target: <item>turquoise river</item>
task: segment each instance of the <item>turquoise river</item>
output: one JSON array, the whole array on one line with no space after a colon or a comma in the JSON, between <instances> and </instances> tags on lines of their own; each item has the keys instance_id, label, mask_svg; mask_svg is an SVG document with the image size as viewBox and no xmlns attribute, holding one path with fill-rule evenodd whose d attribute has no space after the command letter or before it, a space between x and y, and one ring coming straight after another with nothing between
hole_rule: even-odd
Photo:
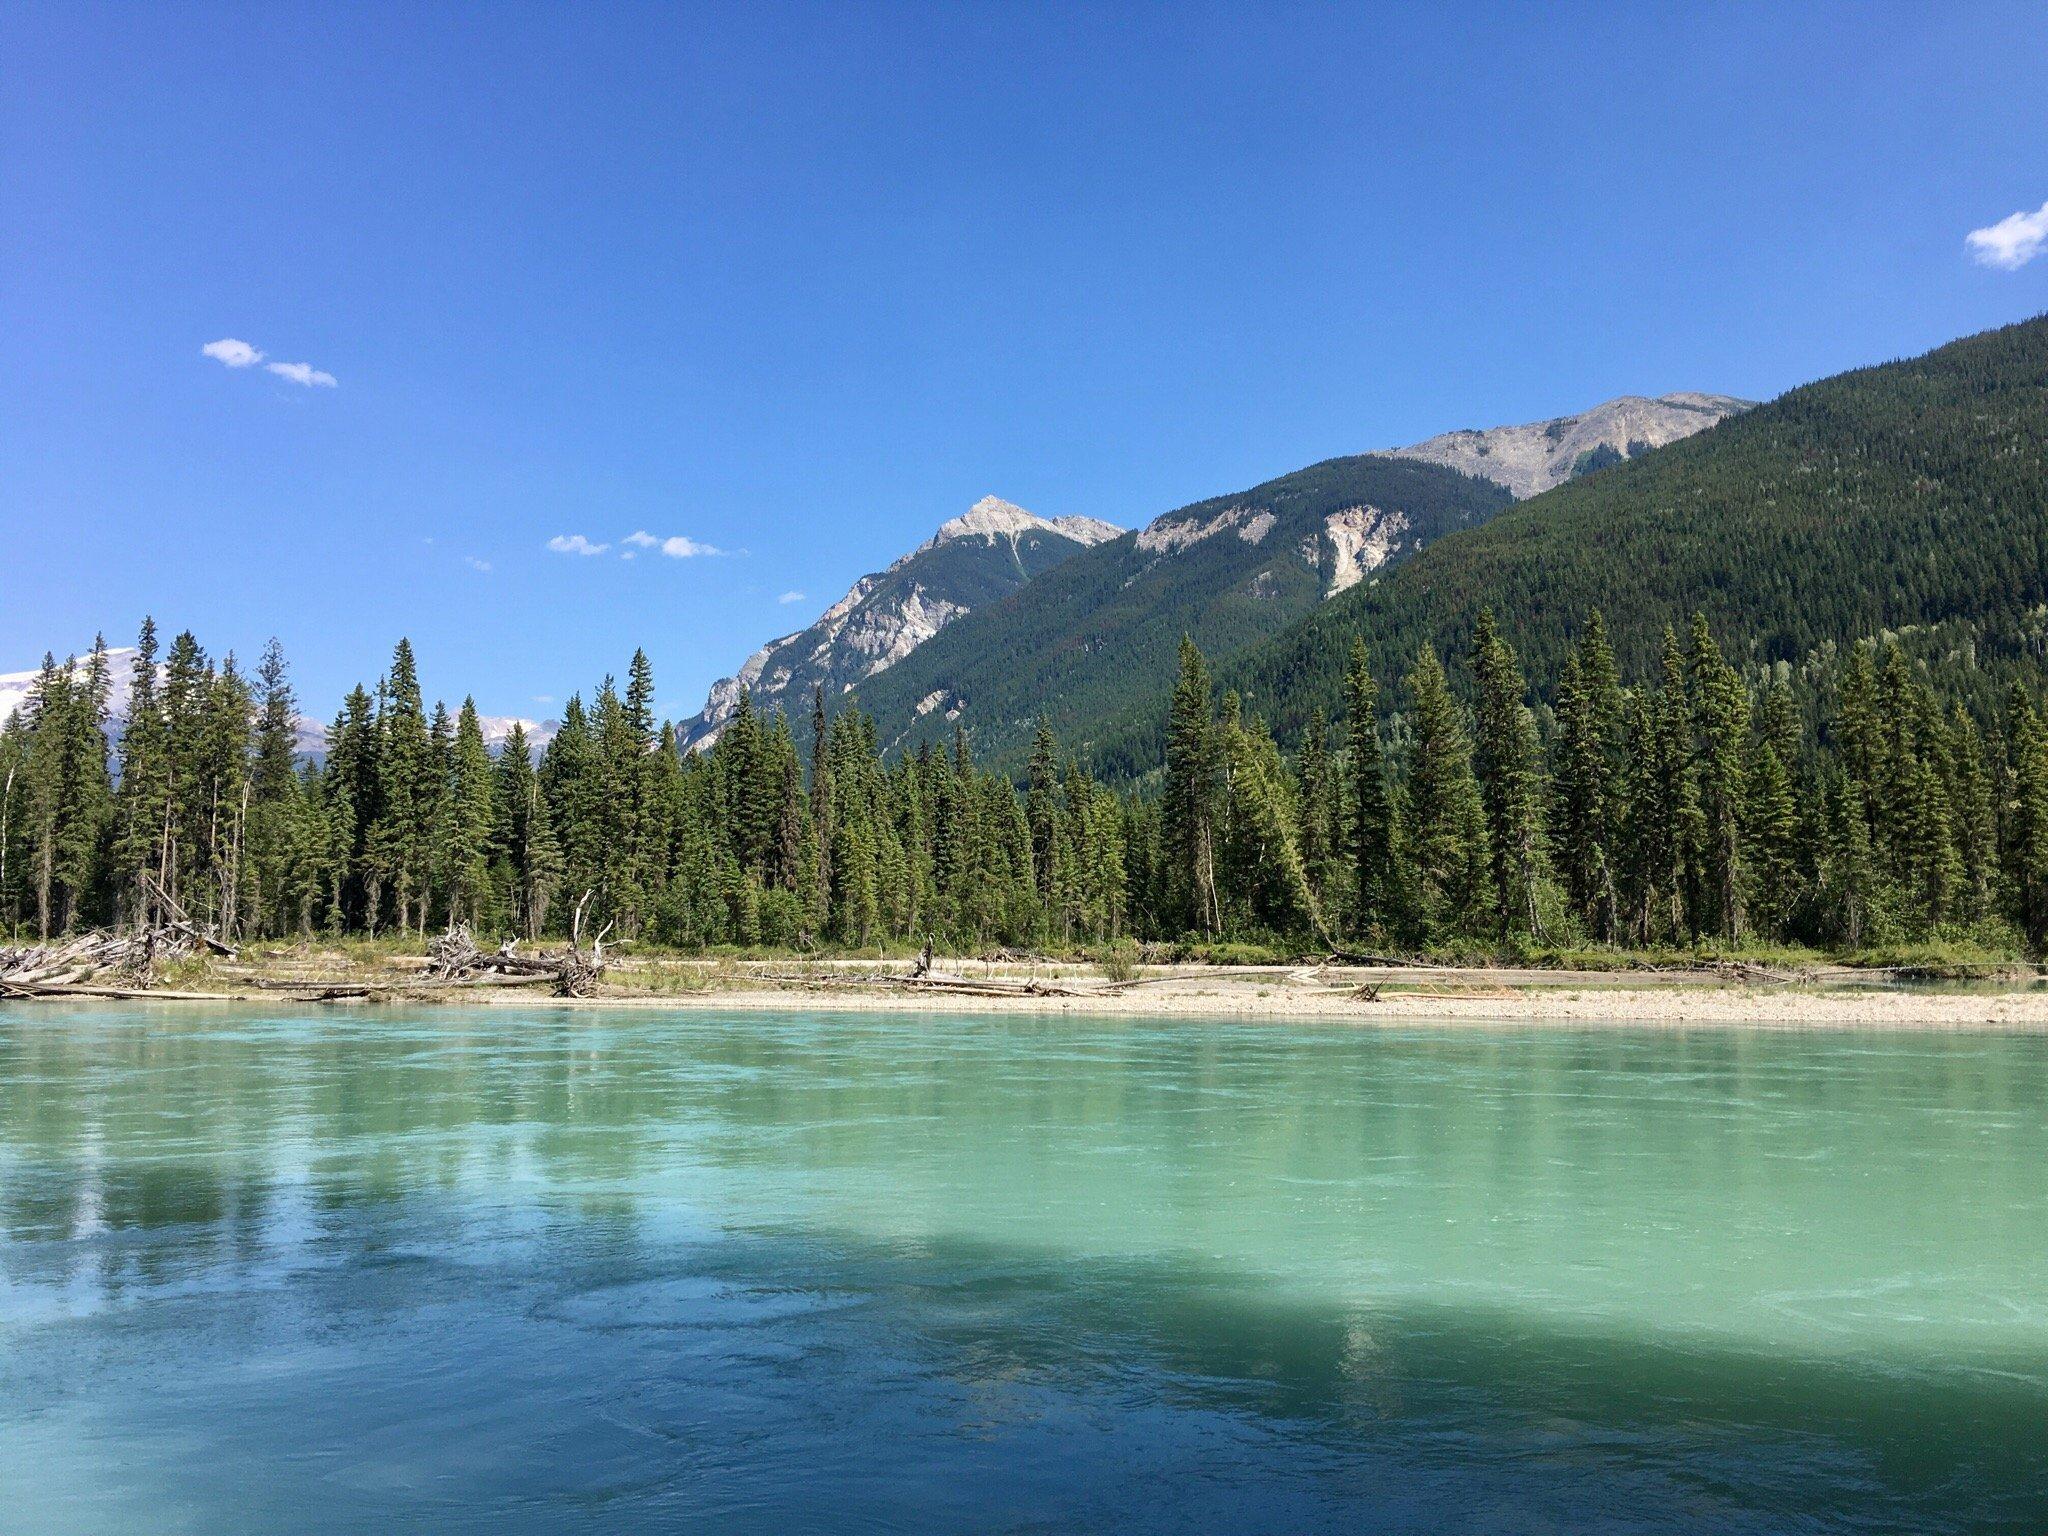
<instances>
[{"instance_id":1,"label":"turquoise river","mask_svg":"<svg viewBox=\"0 0 2048 1536\"><path fill-rule=\"evenodd\" d=\"M1428 1029L982 1015L683 1010L194 1008L0 1005L0 1533L1033 1531L1762 1532L2048 1530L2048 1037L2028 1034L1481 1026Z\"/></svg>"}]
</instances>

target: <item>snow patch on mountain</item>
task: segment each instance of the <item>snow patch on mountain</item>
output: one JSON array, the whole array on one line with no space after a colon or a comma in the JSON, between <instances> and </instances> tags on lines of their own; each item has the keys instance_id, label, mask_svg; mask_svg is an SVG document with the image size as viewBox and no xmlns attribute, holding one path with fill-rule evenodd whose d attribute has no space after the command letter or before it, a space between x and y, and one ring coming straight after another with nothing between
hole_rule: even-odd
<instances>
[{"instance_id":1,"label":"snow patch on mountain","mask_svg":"<svg viewBox=\"0 0 2048 1536\"><path fill-rule=\"evenodd\" d=\"M120 647L108 649L108 734L116 740L123 733L131 704L137 648ZM524 726L530 751L538 753L557 732L560 722L479 715L479 725L487 746L495 753L503 746L515 723ZM37 667L0 674L0 726L26 705L41 669ZM319 758L326 751L326 726L321 721L303 714L294 717L295 750L303 757ZM88 659L79 657L72 662L72 676L81 679L87 675ZM161 662L157 669L160 680L164 672Z\"/></svg>"}]
</instances>

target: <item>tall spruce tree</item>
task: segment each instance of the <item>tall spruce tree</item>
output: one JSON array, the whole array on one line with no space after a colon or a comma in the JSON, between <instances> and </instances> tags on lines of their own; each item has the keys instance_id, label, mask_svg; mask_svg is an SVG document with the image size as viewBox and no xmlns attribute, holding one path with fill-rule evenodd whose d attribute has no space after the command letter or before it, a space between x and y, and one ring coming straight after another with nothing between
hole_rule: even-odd
<instances>
[{"instance_id":1,"label":"tall spruce tree","mask_svg":"<svg viewBox=\"0 0 2048 1536\"><path fill-rule=\"evenodd\" d=\"M1424 645L1408 681L1414 742L1408 777L1408 846L1414 865L1421 918L1432 940L1477 935L1490 929L1495 906L1485 812L1472 770L1470 745L1445 673L1433 647Z\"/></svg>"},{"instance_id":2,"label":"tall spruce tree","mask_svg":"<svg viewBox=\"0 0 2048 1536\"><path fill-rule=\"evenodd\" d=\"M1697 924L1731 942L1744 936L1747 877L1742 836L1753 706L1740 677L1722 656L1701 613L1691 621L1686 669L1696 767L1701 913Z\"/></svg>"},{"instance_id":3,"label":"tall spruce tree","mask_svg":"<svg viewBox=\"0 0 2048 1536\"><path fill-rule=\"evenodd\" d=\"M1627 797L1624 707L1614 656L1599 610L1591 612L1579 643L1567 657L1554 700L1557 729L1551 826L1555 856L1572 910L1589 937L1606 944L1621 938L1622 906L1620 883Z\"/></svg>"},{"instance_id":4,"label":"tall spruce tree","mask_svg":"<svg viewBox=\"0 0 2048 1536\"><path fill-rule=\"evenodd\" d=\"M1188 928L1212 936L1220 931L1222 919L1216 881L1217 749L1207 664L1191 638L1181 638L1178 679L1170 702L1166 751L1166 778L1162 806L1162 832L1169 872L1171 897L1178 920Z\"/></svg>"},{"instance_id":5,"label":"tall spruce tree","mask_svg":"<svg viewBox=\"0 0 2048 1536\"><path fill-rule=\"evenodd\" d=\"M1546 877L1543 853L1541 748L1525 701L1526 685L1513 651L1502 637L1490 610L1482 611L1475 630L1472 665L1478 691L1474 765L1485 813L1500 936L1543 937L1543 925L1539 909L1539 888Z\"/></svg>"},{"instance_id":6,"label":"tall spruce tree","mask_svg":"<svg viewBox=\"0 0 2048 1536\"><path fill-rule=\"evenodd\" d=\"M1377 688L1362 639L1353 638L1346 675L1347 749L1346 759L1347 859L1350 869L1352 904L1349 918L1355 932L1371 941L1385 936L1396 915L1395 818L1379 731Z\"/></svg>"}]
</instances>

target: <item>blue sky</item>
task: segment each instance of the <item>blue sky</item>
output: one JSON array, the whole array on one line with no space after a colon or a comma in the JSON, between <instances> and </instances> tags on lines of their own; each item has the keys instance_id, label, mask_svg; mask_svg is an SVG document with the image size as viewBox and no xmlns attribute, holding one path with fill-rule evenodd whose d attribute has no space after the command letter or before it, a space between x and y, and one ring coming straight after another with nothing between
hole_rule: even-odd
<instances>
[{"instance_id":1,"label":"blue sky","mask_svg":"<svg viewBox=\"0 0 2048 1536\"><path fill-rule=\"evenodd\" d=\"M1676 388L1758 395L2048 309L2048 260L1989 266L1964 237L2048 202L2048 11L2037 5L1469 7L1147 6L55 6L19 0L0 10L0 560L0 671L108 634L125 644L143 612L247 656L278 634L315 715L411 635L430 691L532 716L647 647L667 713L693 712L708 682L984 494L1127 524L1325 457ZM620 558L635 531L717 550ZM1980 253L2015 261L2040 242L2042 217ZM264 355L232 368L200 349L229 337ZM603 555L550 550L579 535Z\"/></svg>"}]
</instances>

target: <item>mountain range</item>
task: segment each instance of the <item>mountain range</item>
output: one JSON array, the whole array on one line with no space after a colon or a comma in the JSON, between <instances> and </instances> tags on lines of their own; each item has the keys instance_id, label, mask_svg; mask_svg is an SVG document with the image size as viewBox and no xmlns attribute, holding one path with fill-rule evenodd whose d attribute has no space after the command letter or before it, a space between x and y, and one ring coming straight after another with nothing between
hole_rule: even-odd
<instances>
[{"instance_id":1,"label":"mountain range","mask_svg":"<svg viewBox=\"0 0 2048 1536\"><path fill-rule=\"evenodd\" d=\"M1583 413L1523 425L1450 433L1386 453L1331 460L1248 489L1163 513L1133 533L1091 518L1041 518L991 496L879 574L864 577L810 627L762 646L734 675L715 684L703 712L678 730L686 746L708 746L747 688L755 706L802 713L816 685L833 697L850 692L883 723L884 739L897 747L949 734L955 721L970 725L978 744L998 754L1016 748L1042 714L1069 730L1115 707L1136 677L1162 664L1183 632L1198 634L1212 655L1225 655L1279 632L1311 609L1410 557L1439 536L1478 525L1519 497L1665 445L1749 406L1733 397L1688 393L1614 399Z\"/></svg>"},{"instance_id":2,"label":"mountain range","mask_svg":"<svg viewBox=\"0 0 2048 1536\"><path fill-rule=\"evenodd\" d=\"M1424 642L1460 659L1480 611L1491 608L1541 695L1589 610L1601 609L1630 674L1653 664L1659 631L1703 612L1733 660L1752 668L1813 666L1849 639L1903 633L1923 666L1944 668L1978 702L2048 652L2048 318L2038 318L1796 388L1763 405L1706 393L1620 398L1573 417L1444 435L1404 448L1325 461L1246 489L1162 513L1129 532L1095 518L1043 517L988 497L907 554L859 582L812 625L759 649L680 732L692 746L712 742L745 687L761 708L801 713L814 687L875 717L882 742L900 750L967 728L983 760L1017 765L1040 718L1106 777L1134 780L1157 766L1175 646L1191 634L1209 655L1219 688L1233 688L1289 742L1315 708L1336 709L1345 650L1359 636L1382 682L1395 685ZM22 699L33 670L0 676L0 720ZM118 715L132 651L115 653ZM302 741L316 751L320 727L307 721Z\"/></svg>"}]
</instances>

